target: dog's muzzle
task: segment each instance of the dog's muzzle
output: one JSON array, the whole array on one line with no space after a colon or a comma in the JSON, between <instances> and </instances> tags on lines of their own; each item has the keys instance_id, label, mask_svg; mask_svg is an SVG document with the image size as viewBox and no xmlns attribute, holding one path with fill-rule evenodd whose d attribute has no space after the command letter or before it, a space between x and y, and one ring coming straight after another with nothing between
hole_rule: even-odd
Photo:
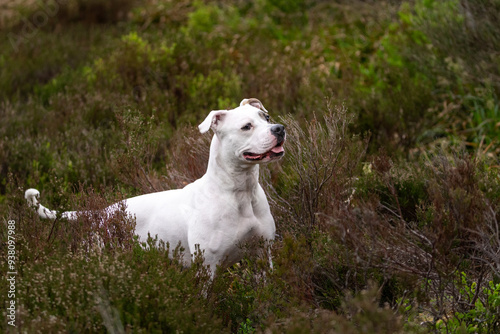
<instances>
[{"instance_id":1,"label":"dog's muzzle","mask_svg":"<svg viewBox=\"0 0 500 334\"><path fill-rule=\"evenodd\" d=\"M248 161L258 162L259 161L269 161L276 160L280 158L284 155L284 151L283 144L284 144L286 135L284 126L280 124L276 124L271 127L270 131L272 135L276 137L276 145L270 150L262 154L258 154L250 152L244 152L243 157Z\"/></svg>"}]
</instances>

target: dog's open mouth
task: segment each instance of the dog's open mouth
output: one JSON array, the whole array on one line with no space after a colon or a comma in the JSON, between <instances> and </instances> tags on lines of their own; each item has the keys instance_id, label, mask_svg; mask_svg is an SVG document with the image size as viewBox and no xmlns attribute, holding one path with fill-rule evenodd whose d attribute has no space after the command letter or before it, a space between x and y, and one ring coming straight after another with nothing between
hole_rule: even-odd
<instances>
[{"instance_id":1,"label":"dog's open mouth","mask_svg":"<svg viewBox=\"0 0 500 334\"><path fill-rule=\"evenodd\" d=\"M284 150L283 146L284 142L283 140L270 150L266 152L261 154L257 154L249 152L245 152L243 153L243 157L248 161L259 161L268 158L271 160L277 158L278 158L284 155Z\"/></svg>"}]
</instances>

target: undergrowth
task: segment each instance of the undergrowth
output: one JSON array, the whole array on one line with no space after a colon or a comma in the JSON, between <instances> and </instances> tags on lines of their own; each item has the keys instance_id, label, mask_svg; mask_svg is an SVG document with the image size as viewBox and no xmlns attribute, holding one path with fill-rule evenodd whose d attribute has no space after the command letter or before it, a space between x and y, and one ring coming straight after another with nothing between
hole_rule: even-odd
<instances>
[{"instance_id":1,"label":"undergrowth","mask_svg":"<svg viewBox=\"0 0 500 334\"><path fill-rule=\"evenodd\" d=\"M395 1L207 1L71 1L45 0L22 5L0 4L0 210L3 224L15 220L18 280L16 332L97 332L374 333L496 333L499 327L500 238L499 233L500 183L499 61L500 29L496 21L500 8L497 0ZM287 136L283 161L260 168L262 181L277 225L277 237L271 248L274 270L270 269L260 243L244 246L245 259L231 268L221 268L211 281L199 253L192 268L183 268L178 261L183 250L151 238L146 248L133 237L134 221L120 213L112 217L82 215L76 222L40 220L25 204L24 190L31 187L41 190L43 203L59 211L78 210L92 212L134 195L183 187L205 173L211 134L200 135L195 127L211 109L234 108L244 97L257 97L264 103L274 121L285 124ZM2 264L7 258L7 242L1 242ZM0 295L7 296L7 285L0 285ZM2 320L0 330L13 330ZM2 241L7 240L8 228L2 230Z\"/></svg>"}]
</instances>

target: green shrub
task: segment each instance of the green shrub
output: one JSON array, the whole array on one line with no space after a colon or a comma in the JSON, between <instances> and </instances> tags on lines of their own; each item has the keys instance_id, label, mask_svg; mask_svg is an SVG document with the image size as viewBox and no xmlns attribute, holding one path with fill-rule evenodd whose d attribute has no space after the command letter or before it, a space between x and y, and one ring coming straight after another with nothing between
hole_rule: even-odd
<instances>
[{"instance_id":1,"label":"green shrub","mask_svg":"<svg viewBox=\"0 0 500 334\"><path fill-rule=\"evenodd\" d=\"M483 285L480 291L478 291L477 283L468 281L466 274L462 272L461 277L461 282L457 284L461 286L460 293L466 302L465 307L466 311L457 312L447 323L443 322L437 324L437 328L442 332L456 331L460 328L466 328L466 333L494 333L498 331L500 327L500 321L499 317L500 311L500 284L489 281L487 285Z\"/></svg>"},{"instance_id":2,"label":"green shrub","mask_svg":"<svg viewBox=\"0 0 500 334\"><path fill-rule=\"evenodd\" d=\"M409 32L417 32L425 38L421 46L412 48L411 59L420 71L437 81L432 84L436 87L435 102L431 107L438 117L435 119L437 123L436 129L438 133L444 128L447 132L467 139L472 149L498 153L498 145L495 138L496 134L494 118L498 103L499 86L492 83L499 70L494 64L499 58L490 52L500 45L498 28L494 23L494 15L500 8L496 1L482 1L463 4L458 1L417 1L414 7L407 6L402 12L401 17Z\"/></svg>"},{"instance_id":3,"label":"green shrub","mask_svg":"<svg viewBox=\"0 0 500 334\"><path fill-rule=\"evenodd\" d=\"M18 14L0 22L0 209L4 221L15 219L18 227L20 324L25 331L126 332L213 331L250 332L420 332L413 324L426 322L421 331L495 331L497 326L495 296L500 268L498 231L500 188L498 173L498 61L499 37L497 1L420 0L409 2L339 1L334 2L265 0L253 2L187 1L78 1L67 1L48 22L31 33L24 27L43 3L19 7ZM27 207L22 193L30 186L42 190L42 203L53 209L97 210L128 196L184 186L205 173L211 134L201 136L195 126L211 110L236 106L245 96L261 98L274 119L287 125L286 157L280 162L261 168L262 179L279 232L271 249L275 269L270 270L267 255L258 244L245 246L246 258L233 268L224 269L210 282L198 256L192 269L183 268L166 254L173 250L152 240L145 249L131 237L132 222L118 215L102 231L107 248L99 254L92 250L92 232L100 229L100 217L83 216L77 221L42 221ZM465 281L457 278L457 272L465 272ZM346 102L337 108L328 101Z\"/></svg>"},{"instance_id":4,"label":"green shrub","mask_svg":"<svg viewBox=\"0 0 500 334\"><path fill-rule=\"evenodd\" d=\"M142 250L141 246L134 246L134 252L94 254L70 253L60 258L46 257L42 263L27 264L24 269L24 278L19 285L20 301L18 319L20 329L29 331L38 330L48 331L69 330L81 332L132 331L141 333L182 331L187 333L202 332L213 333L225 332L220 320L213 316L212 312L206 308L202 292L208 276L202 279L196 269L183 271L178 258L169 258L170 247L161 243L157 244L152 240L147 251Z\"/></svg>"}]
</instances>

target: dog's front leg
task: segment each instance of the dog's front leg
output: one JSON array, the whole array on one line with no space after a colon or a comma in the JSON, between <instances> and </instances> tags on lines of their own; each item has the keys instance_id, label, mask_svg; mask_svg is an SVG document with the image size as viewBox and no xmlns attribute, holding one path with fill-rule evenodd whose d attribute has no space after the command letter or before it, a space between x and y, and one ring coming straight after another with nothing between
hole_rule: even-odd
<instances>
[{"instance_id":1,"label":"dog's front leg","mask_svg":"<svg viewBox=\"0 0 500 334\"><path fill-rule=\"evenodd\" d=\"M271 251L272 245L274 240L268 240L266 243L265 247L266 247L268 258L270 271L273 271L274 267L273 265L272 254L272 249Z\"/></svg>"}]
</instances>

